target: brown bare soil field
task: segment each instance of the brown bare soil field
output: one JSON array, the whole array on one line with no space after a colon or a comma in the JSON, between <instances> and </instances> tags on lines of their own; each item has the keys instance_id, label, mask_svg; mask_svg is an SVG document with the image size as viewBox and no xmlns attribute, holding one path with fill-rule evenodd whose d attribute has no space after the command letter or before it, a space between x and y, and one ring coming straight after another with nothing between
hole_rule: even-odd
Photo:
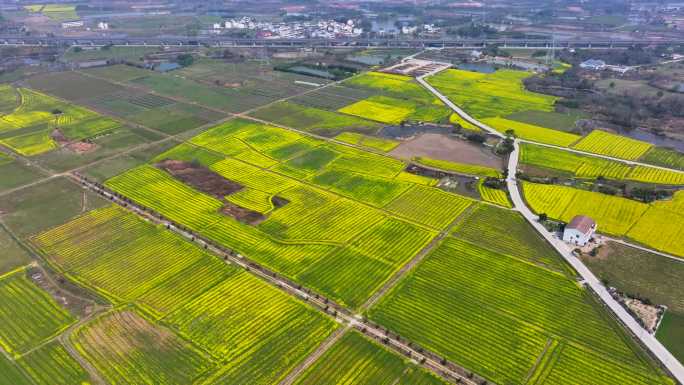
<instances>
[{"instance_id":1,"label":"brown bare soil field","mask_svg":"<svg viewBox=\"0 0 684 385\"><path fill-rule=\"evenodd\" d=\"M413 139L402 143L390 152L391 155L406 159L410 159L414 157L425 157L434 159L492 167L498 169L502 167L502 159L473 144L463 141L452 139L442 134L428 133L424 133Z\"/></svg>"},{"instance_id":2,"label":"brown bare soil field","mask_svg":"<svg viewBox=\"0 0 684 385\"><path fill-rule=\"evenodd\" d=\"M251 225L257 225L265 219L264 215L258 212L247 209L228 202L224 206L220 211L224 214L230 216L236 219L241 222Z\"/></svg>"},{"instance_id":3,"label":"brown bare soil field","mask_svg":"<svg viewBox=\"0 0 684 385\"><path fill-rule=\"evenodd\" d=\"M171 174L176 178L200 191L211 195L217 198L222 199L226 196L241 190L243 186L233 181L227 179L203 166L193 164L188 162L172 160L165 160L156 164L159 168L163 169Z\"/></svg>"}]
</instances>

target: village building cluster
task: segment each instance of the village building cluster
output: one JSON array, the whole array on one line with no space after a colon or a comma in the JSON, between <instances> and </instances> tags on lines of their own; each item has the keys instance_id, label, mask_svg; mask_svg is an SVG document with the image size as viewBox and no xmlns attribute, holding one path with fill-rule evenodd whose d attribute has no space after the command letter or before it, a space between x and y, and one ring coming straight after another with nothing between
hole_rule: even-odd
<instances>
[{"instance_id":1,"label":"village building cluster","mask_svg":"<svg viewBox=\"0 0 684 385\"><path fill-rule=\"evenodd\" d=\"M363 33L363 29L359 26L351 19L344 23L332 20L310 21L284 22L260 22L248 17L243 17L238 19L232 19L226 20L220 23L214 23L212 33L219 34L226 30L252 30L256 32L256 36L262 38L327 38L350 37L358 37Z\"/></svg>"}]
</instances>

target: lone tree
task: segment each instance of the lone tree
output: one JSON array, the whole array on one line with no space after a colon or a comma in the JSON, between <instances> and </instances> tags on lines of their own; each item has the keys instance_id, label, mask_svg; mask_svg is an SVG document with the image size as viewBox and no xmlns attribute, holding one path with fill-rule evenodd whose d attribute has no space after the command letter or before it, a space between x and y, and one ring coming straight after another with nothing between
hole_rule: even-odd
<instances>
[{"instance_id":1,"label":"lone tree","mask_svg":"<svg viewBox=\"0 0 684 385\"><path fill-rule=\"evenodd\" d=\"M548 215L545 213L540 213L538 217L540 222L544 222L548 220Z\"/></svg>"}]
</instances>

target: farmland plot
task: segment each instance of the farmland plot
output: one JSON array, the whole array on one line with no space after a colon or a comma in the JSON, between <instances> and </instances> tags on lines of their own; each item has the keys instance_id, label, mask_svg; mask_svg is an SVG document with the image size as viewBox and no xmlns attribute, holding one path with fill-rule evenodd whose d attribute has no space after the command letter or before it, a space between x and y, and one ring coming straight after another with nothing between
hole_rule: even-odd
<instances>
[{"instance_id":1,"label":"farmland plot","mask_svg":"<svg viewBox=\"0 0 684 385\"><path fill-rule=\"evenodd\" d=\"M610 179L615 179L620 180L626 178L631 171L631 167L623 163L596 157L586 156L558 149L525 143L521 144L521 163L531 165L537 167L549 168L571 173L580 178L595 178L601 176Z\"/></svg>"},{"instance_id":2,"label":"farmland plot","mask_svg":"<svg viewBox=\"0 0 684 385\"><path fill-rule=\"evenodd\" d=\"M34 385L29 378L27 378L24 374L14 362L10 360L4 355L0 355L0 382L4 384L21 385Z\"/></svg>"},{"instance_id":3,"label":"farmland plot","mask_svg":"<svg viewBox=\"0 0 684 385\"><path fill-rule=\"evenodd\" d=\"M158 285L164 286L166 280L171 279L187 270L200 272L210 267L216 268L217 275L221 277L220 270L212 262L210 256L192 244L188 243L179 236L149 224L136 216L117 206L111 206L93 211L62 225L34 237L33 241L53 263L76 280L94 288L102 294L116 301L124 302L131 301L143 296L144 302L156 312L162 312L174 306L174 300L180 301L190 292L211 283L211 279L204 280L201 285L185 286L177 286L175 294L172 288L167 290L161 295L155 295L160 289Z\"/></svg>"},{"instance_id":4,"label":"farmland plot","mask_svg":"<svg viewBox=\"0 0 684 385\"><path fill-rule=\"evenodd\" d=\"M665 167L673 168L681 170L684 170L684 154L681 153L674 150L660 147L652 147L649 151L640 158L640 161Z\"/></svg>"},{"instance_id":5,"label":"farmland plot","mask_svg":"<svg viewBox=\"0 0 684 385\"><path fill-rule=\"evenodd\" d=\"M341 141L348 143L362 146L386 152L390 151L400 144L398 141L370 136L357 133L349 132L345 132L340 134L335 137L336 140Z\"/></svg>"},{"instance_id":6,"label":"farmland plot","mask_svg":"<svg viewBox=\"0 0 684 385\"><path fill-rule=\"evenodd\" d=\"M640 141L600 130L595 130L571 147L578 150L629 160L636 160L648 152L653 145L649 143Z\"/></svg>"},{"instance_id":7,"label":"farmland plot","mask_svg":"<svg viewBox=\"0 0 684 385\"><path fill-rule=\"evenodd\" d=\"M661 184L676 185L680 185L684 184L684 172L680 172L669 170L658 169L639 165L636 165L633 169L628 178L639 182Z\"/></svg>"},{"instance_id":8,"label":"farmland plot","mask_svg":"<svg viewBox=\"0 0 684 385\"><path fill-rule=\"evenodd\" d=\"M364 384L390 385L404 382L416 385L429 384L444 384L443 381L420 369L407 364L403 359L354 330L347 333L337 342L304 373L298 379L294 384L301 385L314 385L337 384L341 385Z\"/></svg>"},{"instance_id":9,"label":"farmland plot","mask_svg":"<svg viewBox=\"0 0 684 385\"><path fill-rule=\"evenodd\" d=\"M508 197L507 191L502 189L494 188L489 187L485 185L483 180L478 182L477 187L478 192L483 201L495 204L504 207L509 208L513 207Z\"/></svg>"},{"instance_id":10,"label":"farmland plot","mask_svg":"<svg viewBox=\"0 0 684 385\"><path fill-rule=\"evenodd\" d=\"M598 231L616 235L624 235L641 217L648 208L647 204L624 198L562 186L527 183L523 184L524 197L535 213L545 213L551 217L567 222L577 215L591 215L598 224Z\"/></svg>"},{"instance_id":11,"label":"farmland plot","mask_svg":"<svg viewBox=\"0 0 684 385\"><path fill-rule=\"evenodd\" d=\"M312 178L312 182L320 186L327 187L336 192L342 195L380 207L385 205L394 199L410 187L410 184L400 182L395 180L354 173L342 170L337 170L333 168L319 174Z\"/></svg>"},{"instance_id":12,"label":"farmland plot","mask_svg":"<svg viewBox=\"0 0 684 385\"><path fill-rule=\"evenodd\" d=\"M535 93L525 90L522 80L531 74L527 72L511 70L499 70L491 74L478 73L453 69L449 69L427 79L429 83L445 95L453 102L467 111L476 118L501 117L509 115L513 113L531 110L552 111L556 98L551 96Z\"/></svg>"},{"instance_id":13,"label":"farmland plot","mask_svg":"<svg viewBox=\"0 0 684 385\"><path fill-rule=\"evenodd\" d=\"M129 307L102 315L90 322L77 328L70 338L78 350L103 376L111 385L148 383L159 384L174 384L183 385L192 383L215 365L210 358L187 342L178 337L168 330L149 321Z\"/></svg>"},{"instance_id":14,"label":"farmland plot","mask_svg":"<svg viewBox=\"0 0 684 385\"><path fill-rule=\"evenodd\" d=\"M464 216L463 220L456 225L453 231L455 237L472 243L476 243L480 246L498 253L512 256L535 263L553 270L561 272L567 271L564 262L556 252L526 221L519 213L490 206L480 204Z\"/></svg>"},{"instance_id":15,"label":"farmland plot","mask_svg":"<svg viewBox=\"0 0 684 385\"><path fill-rule=\"evenodd\" d=\"M569 146L578 141L581 137L577 135L534 125L506 119L499 117L487 118L481 121L503 134L508 130L513 130L516 136L520 138L532 141L560 146Z\"/></svg>"},{"instance_id":16,"label":"farmland plot","mask_svg":"<svg viewBox=\"0 0 684 385\"><path fill-rule=\"evenodd\" d=\"M352 129L367 132L373 132L380 128L378 124L372 121L321 109L310 107L287 101L283 101L262 108L250 113L251 116L271 122L296 129L323 135L335 134L346 129Z\"/></svg>"},{"instance_id":17,"label":"farmland plot","mask_svg":"<svg viewBox=\"0 0 684 385\"><path fill-rule=\"evenodd\" d=\"M438 229L444 228L454 220L467 208L472 204L471 200L463 197L441 191L437 189L423 186L415 185L406 192L391 202L385 209L399 216L418 223Z\"/></svg>"},{"instance_id":18,"label":"farmland plot","mask_svg":"<svg viewBox=\"0 0 684 385\"><path fill-rule=\"evenodd\" d=\"M238 384L242 383L259 384L277 383L301 360L313 351L335 328L334 322L320 313L298 302L293 298L246 272L238 272L169 315L164 321L178 329L180 333L207 349L210 353L226 364L211 375L206 383Z\"/></svg>"},{"instance_id":19,"label":"farmland plot","mask_svg":"<svg viewBox=\"0 0 684 385\"><path fill-rule=\"evenodd\" d=\"M387 96L377 95L354 103L337 110L340 112L351 115L388 124L397 124L405 120L418 121L437 122L446 119L450 113L441 103L421 104L411 100L401 99Z\"/></svg>"},{"instance_id":20,"label":"farmland plot","mask_svg":"<svg viewBox=\"0 0 684 385\"><path fill-rule=\"evenodd\" d=\"M71 357L64 347L58 341L54 341L22 357L18 361L23 368L37 385L70 384L82 384L89 383L90 377L75 359Z\"/></svg>"},{"instance_id":21,"label":"farmland plot","mask_svg":"<svg viewBox=\"0 0 684 385\"><path fill-rule=\"evenodd\" d=\"M108 118L102 117L93 111L64 102L47 95L31 90L19 87L20 105L12 113L0 116L0 142L25 156L32 156L47 152L58 147L58 143L53 137L60 137L60 141L75 141L87 138L120 127L120 123ZM10 92L5 89L0 92Z\"/></svg>"},{"instance_id":22,"label":"farmland plot","mask_svg":"<svg viewBox=\"0 0 684 385\"><path fill-rule=\"evenodd\" d=\"M502 176L501 171L489 167L470 164L458 163L449 161L419 157L412 158L412 160L422 165L447 171L450 171L461 174L482 176L486 177L501 178Z\"/></svg>"},{"instance_id":23,"label":"farmland plot","mask_svg":"<svg viewBox=\"0 0 684 385\"><path fill-rule=\"evenodd\" d=\"M676 193L673 202L656 202L652 203L645 213L627 233L628 237L656 249L682 257L684 257L684 215L682 215L681 205L677 206L676 202L684 201L684 195L681 191Z\"/></svg>"},{"instance_id":24,"label":"farmland plot","mask_svg":"<svg viewBox=\"0 0 684 385\"><path fill-rule=\"evenodd\" d=\"M568 343L581 346L582 358L574 363L573 372L580 378L590 378L596 370L621 372L619 367L641 376L629 379L635 384L649 384L666 383L659 373L634 352L631 343L613 321L603 316L594 299L571 280L564 276L514 258L495 253L466 242L449 238L426 258L409 277L402 281L369 312L370 318L396 332L498 383L524 383L549 343L549 334L557 336ZM606 360L590 359L596 353L610 358ZM540 381L541 384L556 384L552 381Z\"/></svg>"},{"instance_id":25,"label":"farmland plot","mask_svg":"<svg viewBox=\"0 0 684 385\"><path fill-rule=\"evenodd\" d=\"M37 286L27 277L24 269L19 269L0 276L0 335L0 344L5 351L16 356L23 353L56 335L74 322L75 318L59 305L52 297Z\"/></svg>"}]
</instances>

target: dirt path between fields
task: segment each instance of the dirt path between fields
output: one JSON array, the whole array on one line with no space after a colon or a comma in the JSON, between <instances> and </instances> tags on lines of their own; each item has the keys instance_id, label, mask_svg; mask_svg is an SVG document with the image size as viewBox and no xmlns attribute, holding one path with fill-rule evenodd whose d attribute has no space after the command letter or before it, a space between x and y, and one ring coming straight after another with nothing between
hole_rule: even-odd
<instances>
[{"instance_id":1,"label":"dirt path between fields","mask_svg":"<svg viewBox=\"0 0 684 385\"><path fill-rule=\"evenodd\" d=\"M351 325L347 325L346 327L338 329L319 345L319 347L302 362L289 373L286 378L281 381L278 385L292 385L299 377L302 374L340 339L347 331L351 329Z\"/></svg>"},{"instance_id":2,"label":"dirt path between fields","mask_svg":"<svg viewBox=\"0 0 684 385\"><path fill-rule=\"evenodd\" d=\"M466 218L476 205L477 204L472 204L465 210L441 232L427 245L422 249L407 263L398 271L377 291L359 308L359 312L364 312L375 304L390 290L410 271L422 261L436 245L438 245L444 238L450 234L451 230L465 218Z\"/></svg>"}]
</instances>

